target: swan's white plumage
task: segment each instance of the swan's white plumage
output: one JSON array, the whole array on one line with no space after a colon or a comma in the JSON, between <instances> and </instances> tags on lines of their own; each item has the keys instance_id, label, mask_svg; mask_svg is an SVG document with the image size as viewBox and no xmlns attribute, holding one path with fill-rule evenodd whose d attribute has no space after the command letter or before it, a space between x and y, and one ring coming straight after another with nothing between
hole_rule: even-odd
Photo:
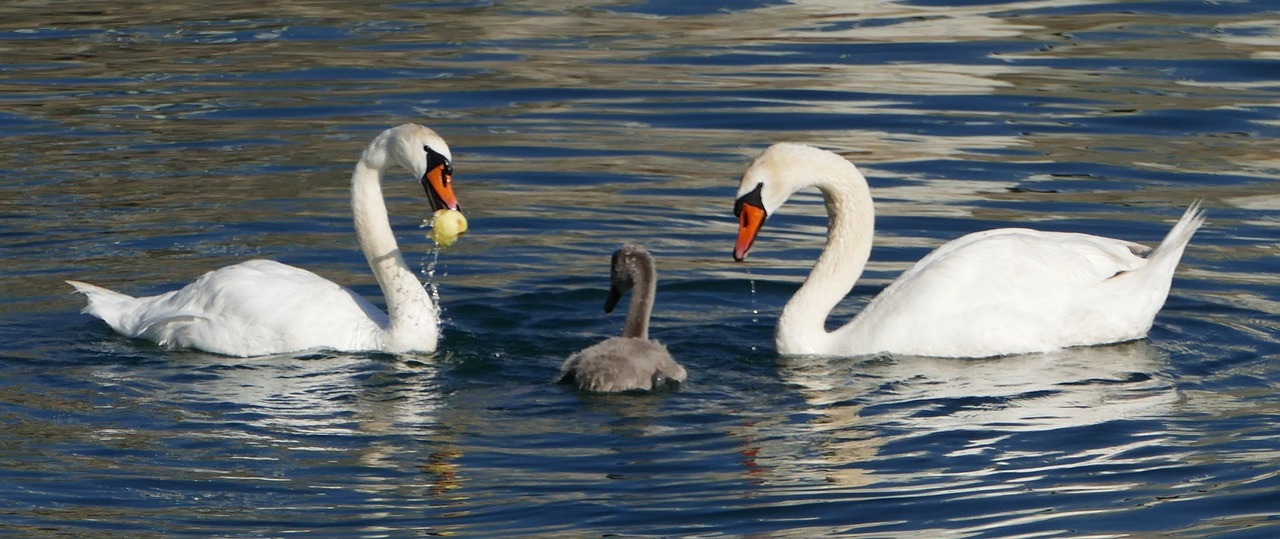
<instances>
[{"instance_id":1,"label":"swan's white plumage","mask_svg":"<svg viewBox=\"0 0 1280 539\"><path fill-rule=\"evenodd\" d=\"M1194 203L1155 251L1128 241L1075 233L1062 233L1010 228L976 232L946 243L916 263L880 293L852 321L829 333L824 322L838 301L851 290L869 257L874 219L870 194L865 179L851 163L832 153L797 144L777 144L764 151L745 172L739 194L741 201L756 189L765 216L773 213L794 192L812 186L822 190L831 220L827 245L804 285L785 306L774 337L778 350L783 354L852 355L887 353L943 357L979 357L1049 351L1066 347L1127 341L1145 336L1166 299L1174 270L1186 245L1205 217ZM750 243L741 238L735 256L741 257Z\"/></svg>"},{"instance_id":2,"label":"swan's white plumage","mask_svg":"<svg viewBox=\"0 0 1280 539\"><path fill-rule=\"evenodd\" d=\"M71 281L78 291L88 296L89 304L83 312L99 317L121 334L152 341L166 347L191 348L232 356L261 356L263 351L294 351L315 348L338 350L380 350L383 346L380 336L387 319L386 315L362 297L309 271L268 260L252 260L208 272L184 288L154 296L135 298L83 283Z\"/></svg>"},{"instance_id":3,"label":"swan's white plumage","mask_svg":"<svg viewBox=\"0 0 1280 539\"><path fill-rule=\"evenodd\" d=\"M77 281L67 281L89 300L83 312L99 317L119 333L176 348L192 348L220 354L245 357L319 349L346 351L433 352L438 340L437 307L412 270L403 261L391 231L381 193L382 170L395 162L421 178L429 172L425 148L430 147L448 160L449 148L437 134L422 126L409 124L387 130L372 141L357 164L352 178L353 208L358 238L387 300L390 317L359 295L309 271L270 260L253 260L211 271L181 289L153 296L136 298ZM443 196L444 204L457 205L447 180Z\"/></svg>"}]
</instances>

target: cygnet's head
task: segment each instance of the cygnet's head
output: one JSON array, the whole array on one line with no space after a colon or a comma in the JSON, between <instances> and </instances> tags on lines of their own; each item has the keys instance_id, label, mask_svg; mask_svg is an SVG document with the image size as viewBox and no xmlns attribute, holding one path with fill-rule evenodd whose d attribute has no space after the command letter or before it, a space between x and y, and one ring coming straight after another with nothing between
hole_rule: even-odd
<instances>
[{"instance_id":1,"label":"cygnet's head","mask_svg":"<svg viewBox=\"0 0 1280 539\"><path fill-rule=\"evenodd\" d=\"M614 309L624 295L635 287L639 280L651 284L656 281L656 265L652 256L643 247L628 242L615 251L612 256L611 268L610 289L604 305L604 310L607 314Z\"/></svg>"}]
</instances>

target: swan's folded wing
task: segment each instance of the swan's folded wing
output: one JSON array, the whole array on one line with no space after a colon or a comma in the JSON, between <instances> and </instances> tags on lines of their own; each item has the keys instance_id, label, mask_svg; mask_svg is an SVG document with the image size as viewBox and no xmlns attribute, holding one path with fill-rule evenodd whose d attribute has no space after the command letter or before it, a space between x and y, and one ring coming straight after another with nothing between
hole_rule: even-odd
<instances>
[{"instance_id":1,"label":"swan's folded wing","mask_svg":"<svg viewBox=\"0 0 1280 539\"><path fill-rule=\"evenodd\" d=\"M150 340L162 346L169 347L180 347L191 340L191 334L209 323L209 319L198 313L176 313L156 314L144 320L140 320L138 325L130 336Z\"/></svg>"},{"instance_id":2,"label":"swan's folded wing","mask_svg":"<svg viewBox=\"0 0 1280 539\"><path fill-rule=\"evenodd\" d=\"M337 324L353 322L366 318L385 324L386 315L358 294L306 270L267 260L253 260L207 273L175 294L169 303L173 311L233 318L246 324L285 325L297 325L297 321L315 318L315 323L325 320L333 320Z\"/></svg>"},{"instance_id":3,"label":"swan's folded wing","mask_svg":"<svg viewBox=\"0 0 1280 539\"><path fill-rule=\"evenodd\" d=\"M305 270L270 261L255 260L211 271L182 289L153 297L141 298L129 314L129 322L117 330L124 334L149 339L166 346L194 348L234 356L256 355L258 350L296 350L310 348L377 349L379 331L386 323L386 315L358 294Z\"/></svg>"},{"instance_id":4,"label":"swan's folded wing","mask_svg":"<svg viewBox=\"0 0 1280 539\"><path fill-rule=\"evenodd\" d=\"M982 348L992 342L1004 343L1010 351L1034 351L1045 346L1045 335L1058 333L1063 326L1077 325L1081 318L1093 318L1107 301L1101 297L1113 293L1101 285L1116 275L1143 267L1147 260L1135 254L1141 246L1127 242L1082 234L1041 232L1021 229L1001 229L968 235L944 245L906 271L862 310L857 321L846 326L847 331L863 331L853 338L872 340L891 349L911 349L922 355L990 355Z\"/></svg>"},{"instance_id":5,"label":"swan's folded wing","mask_svg":"<svg viewBox=\"0 0 1280 539\"><path fill-rule=\"evenodd\" d=\"M1137 269L1145 265L1146 260L1137 254L1149 250L1140 244L1085 234L1044 232L1026 229L997 229L970 234L944 244L903 273L894 286L931 285L955 292L979 292L972 287L987 288L1015 285L1020 287L1061 289L1066 286L1087 286L1109 278L1121 272Z\"/></svg>"}]
</instances>

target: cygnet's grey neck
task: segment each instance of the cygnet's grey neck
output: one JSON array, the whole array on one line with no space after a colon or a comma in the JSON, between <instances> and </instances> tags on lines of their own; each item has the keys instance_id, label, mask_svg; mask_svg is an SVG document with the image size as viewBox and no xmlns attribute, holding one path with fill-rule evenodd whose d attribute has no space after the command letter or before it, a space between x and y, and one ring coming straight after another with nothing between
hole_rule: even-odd
<instances>
[{"instance_id":1,"label":"cygnet's grey neck","mask_svg":"<svg viewBox=\"0 0 1280 539\"><path fill-rule=\"evenodd\" d=\"M641 247L629 244L619 249L614 258L611 279L611 293L620 295L632 289L632 295L627 316L624 324L622 336L629 338L648 339L649 323L656 295L656 265L652 256Z\"/></svg>"}]
</instances>

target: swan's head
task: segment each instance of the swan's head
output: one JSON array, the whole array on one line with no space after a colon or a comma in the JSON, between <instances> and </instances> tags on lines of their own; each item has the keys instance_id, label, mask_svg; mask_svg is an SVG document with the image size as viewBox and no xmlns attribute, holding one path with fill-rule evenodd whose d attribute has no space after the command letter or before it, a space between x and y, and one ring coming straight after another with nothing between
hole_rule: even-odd
<instances>
[{"instance_id":1,"label":"swan's head","mask_svg":"<svg viewBox=\"0 0 1280 539\"><path fill-rule=\"evenodd\" d=\"M644 274L650 282L656 278L655 262L652 256L643 247L633 244L625 244L615 251L612 257L611 268L610 290L604 305L604 310L607 314L612 311L624 295L635 287L637 279Z\"/></svg>"},{"instance_id":2,"label":"swan's head","mask_svg":"<svg viewBox=\"0 0 1280 539\"><path fill-rule=\"evenodd\" d=\"M819 184L835 176L836 171L844 172L853 165L839 155L807 145L795 143L777 143L767 148L756 157L744 172L734 205L734 215L739 219L739 230L733 254L735 261L742 261L753 244L766 219L785 203L794 193L802 189Z\"/></svg>"},{"instance_id":3,"label":"swan's head","mask_svg":"<svg viewBox=\"0 0 1280 539\"><path fill-rule=\"evenodd\" d=\"M415 124L405 124L388 130L384 133L385 149L390 158L412 172L420 181L427 195L433 212L444 209L459 210L460 206L452 186L452 161L450 149L445 141L434 130Z\"/></svg>"}]
</instances>

